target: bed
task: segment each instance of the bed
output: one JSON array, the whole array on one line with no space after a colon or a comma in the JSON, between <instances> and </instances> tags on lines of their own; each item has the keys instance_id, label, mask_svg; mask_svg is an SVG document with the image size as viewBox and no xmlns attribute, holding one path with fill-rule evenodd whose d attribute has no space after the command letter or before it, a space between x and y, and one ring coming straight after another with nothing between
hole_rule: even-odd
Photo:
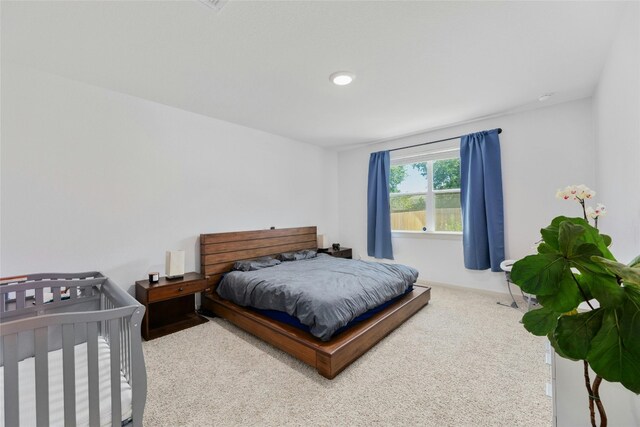
<instances>
[{"instance_id":1,"label":"bed","mask_svg":"<svg viewBox=\"0 0 640 427\"><path fill-rule=\"evenodd\" d=\"M41 274L24 276L20 281L5 283L0 288L0 413L5 426L141 426L146 396L146 373L142 351L140 327L145 308L124 290L98 272L73 274Z\"/></svg>"},{"instance_id":2,"label":"bed","mask_svg":"<svg viewBox=\"0 0 640 427\"><path fill-rule=\"evenodd\" d=\"M239 327L312 366L324 377L332 379L359 357L428 303L430 298L430 288L415 286L388 304L385 308L335 334L328 341L324 341L309 332L282 321L277 320L251 307L244 307L220 296L215 290L204 295L202 299L202 308L229 321ZM201 255L201 270L213 288L222 280L222 275L230 271L236 261L307 249L317 250L317 227L300 227L292 228L223 233L205 234L200 235Z\"/></svg>"}]
</instances>

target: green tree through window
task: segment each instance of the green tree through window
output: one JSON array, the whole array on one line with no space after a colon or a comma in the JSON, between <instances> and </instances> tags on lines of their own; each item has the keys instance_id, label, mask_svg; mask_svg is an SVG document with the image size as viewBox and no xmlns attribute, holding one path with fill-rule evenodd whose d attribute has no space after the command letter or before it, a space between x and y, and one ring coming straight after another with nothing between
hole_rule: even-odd
<instances>
[{"instance_id":1,"label":"green tree through window","mask_svg":"<svg viewBox=\"0 0 640 427\"><path fill-rule=\"evenodd\" d=\"M399 192L398 186L403 182L406 177L407 173L404 165L397 166L392 166L390 170L389 185L391 193L395 193Z\"/></svg>"},{"instance_id":2,"label":"green tree through window","mask_svg":"<svg viewBox=\"0 0 640 427\"><path fill-rule=\"evenodd\" d=\"M455 189L460 188L460 158L455 158L453 159L439 160L434 162L433 171L433 190ZM417 163L412 165L412 167L420 172L422 176L427 177L427 167L426 163Z\"/></svg>"}]
</instances>

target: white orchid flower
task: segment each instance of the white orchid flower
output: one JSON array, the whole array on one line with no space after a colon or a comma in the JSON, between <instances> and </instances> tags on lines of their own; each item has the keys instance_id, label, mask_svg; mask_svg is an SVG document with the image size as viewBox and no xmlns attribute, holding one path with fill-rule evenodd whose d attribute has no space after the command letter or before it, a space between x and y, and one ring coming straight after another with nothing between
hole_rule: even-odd
<instances>
[{"instance_id":1,"label":"white orchid flower","mask_svg":"<svg viewBox=\"0 0 640 427\"><path fill-rule=\"evenodd\" d=\"M571 200L575 199L575 195L577 192L577 188L576 190L574 186L567 186L562 190L558 190L557 194L556 192L556 197L562 198L564 200Z\"/></svg>"},{"instance_id":2,"label":"white orchid flower","mask_svg":"<svg viewBox=\"0 0 640 427\"><path fill-rule=\"evenodd\" d=\"M605 206L599 203L597 205L595 209L591 207L590 206L585 208L585 213L587 217L592 219L596 219L605 215L607 211Z\"/></svg>"},{"instance_id":3,"label":"white orchid flower","mask_svg":"<svg viewBox=\"0 0 640 427\"><path fill-rule=\"evenodd\" d=\"M581 185L571 185L567 186L563 189L558 189L556 193L556 198L566 200L575 200L581 203L586 199L593 199L597 193L593 190L592 190L582 183Z\"/></svg>"},{"instance_id":4,"label":"white orchid flower","mask_svg":"<svg viewBox=\"0 0 640 427\"><path fill-rule=\"evenodd\" d=\"M565 200L569 200L569 199L577 201L580 205L584 214L584 218L588 223L589 219L593 220L595 228L598 229L598 219L607 214L606 207L602 204L598 203L596 207L586 206L585 199L594 199L596 192L583 184L578 185L570 185L556 191L556 198Z\"/></svg>"},{"instance_id":5,"label":"white orchid flower","mask_svg":"<svg viewBox=\"0 0 640 427\"><path fill-rule=\"evenodd\" d=\"M586 186L582 184L581 185L575 186L576 192L576 198L583 200L592 198L595 194L595 192Z\"/></svg>"}]
</instances>

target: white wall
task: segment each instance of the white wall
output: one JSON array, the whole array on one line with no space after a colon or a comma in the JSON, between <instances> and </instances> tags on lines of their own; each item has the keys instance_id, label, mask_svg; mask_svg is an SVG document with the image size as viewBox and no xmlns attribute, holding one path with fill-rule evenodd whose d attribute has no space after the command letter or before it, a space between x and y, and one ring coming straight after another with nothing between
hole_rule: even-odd
<instances>
[{"instance_id":1,"label":"white wall","mask_svg":"<svg viewBox=\"0 0 640 427\"><path fill-rule=\"evenodd\" d=\"M608 214L600 223L600 229L613 237L612 253L621 261L627 262L640 253L640 199L637 195L637 188L640 183L640 3L630 3L627 8L600 79L593 101L596 132L597 174L597 199L607 206ZM555 409L558 427L570 427L589 424L589 414L586 405L587 400L582 378L582 364L555 356ZM601 388L603 403L609 419L609 425L630 426L640 425L640 398L619 384L604 382Z\"/></svg>"},{"instance_id":2,"label":"white wall","mask_svg":"<svg viewBox=\"0 0 640 427\"><path fill-rule=\"evenodd\" d=\"M169 249L186 249L186 270L198 270L199 233L314 225L331 237L337 236L337 154L317 147L44 73L2 63L1 232L0 276L37 272L101 270L126 289L136 280L143 279L150 270L164 271L164 252Z\"/></svg>"},{"instance_id":3,"label":"white wall","mask_svg":"<svg viewBox=\"0 0 640 427\"><path fill-rule=\"evenodd\" d=\"M555 199L556 189L571 184L584 184L595 188L594 145L591 99L585 99L526 112L512 114L359 148L339 153L339 207L340 243L353 247L356 254L366 258L366 202L368 159L371 152L425 142L487 129L502 127L501 140L505 210L506 257L516 259L531 253L534 244L539 238L539 229L548 224L554 216L562 215L581 216L577 205ZM416 267L420 272L420 279L430 281L500 292L507 292L503 274L486 271L471 271L463 268L462 236L410 235L396 233L393 238L395 261Z\"/></svg>"},{"instance_id":4,"label":"white wall","mask_svg":"<svg viewBox=\"0 0 640 427\"><path fill-rule=\"evenodd\" d=\"M629 4L605 66L594 99L594 105L596 124L596 140L598 163L597 171L598 197L608 208L608 217L603 219L601 229L613 237L612 251L620 261L628 262L640 253L640 198L637 193L640 180L640 4L636 2Z\"/></svg>"}]
</instances>

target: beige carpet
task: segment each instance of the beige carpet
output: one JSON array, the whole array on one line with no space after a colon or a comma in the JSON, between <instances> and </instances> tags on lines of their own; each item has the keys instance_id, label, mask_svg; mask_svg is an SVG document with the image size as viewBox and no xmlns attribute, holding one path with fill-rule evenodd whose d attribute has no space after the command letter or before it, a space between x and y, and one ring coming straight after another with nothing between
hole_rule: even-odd
<instances>
[{"instance_id":1,"label":"beige carpet","mask_svg":"<svg viewBox=\"0 0 640 427\"><path fill-rule=\"evenodd\" d=\"M408 425L438 426L551 426L552 402L545 394L545 383L550 380L549 366L544 363L544 340L528 334L518 322L522 313L516 310L496 305L496 296L451 288L433 287L431 303L334 379L327 380L317 374L315 370L220 319L144 344L148 376L148 391L145 419L145 426L236 426L240 425L261 426L295 425L322 426Z\"/></svg>"}]
</instances>

